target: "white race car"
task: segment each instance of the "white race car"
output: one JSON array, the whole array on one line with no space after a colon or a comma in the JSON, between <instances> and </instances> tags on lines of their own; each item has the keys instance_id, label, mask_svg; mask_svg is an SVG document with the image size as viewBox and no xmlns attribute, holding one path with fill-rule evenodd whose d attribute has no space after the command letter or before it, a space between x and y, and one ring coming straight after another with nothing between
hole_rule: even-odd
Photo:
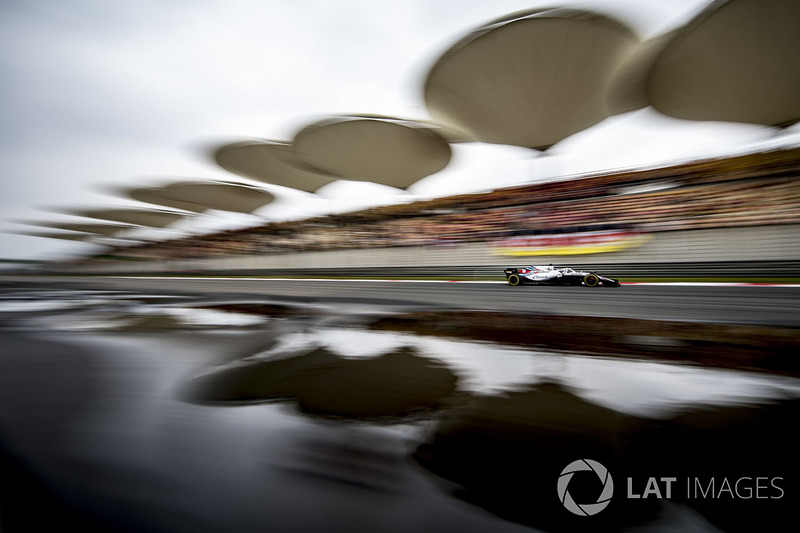
<instances>
[{"instance_id":1,"label":"white race car","mask_svg":"<svg viewBox=\"0 0 800 533\"><path fill-rule=\"evenodd\" d=\"M602 286L607 287L620 287L620 280L604 277L594 272L580 271L564 267L556 267L550 265L548 266L507 267L504 272L509 285L515 286L522 285L570 285L592 287Z\"/></svg>"}]
</instances>

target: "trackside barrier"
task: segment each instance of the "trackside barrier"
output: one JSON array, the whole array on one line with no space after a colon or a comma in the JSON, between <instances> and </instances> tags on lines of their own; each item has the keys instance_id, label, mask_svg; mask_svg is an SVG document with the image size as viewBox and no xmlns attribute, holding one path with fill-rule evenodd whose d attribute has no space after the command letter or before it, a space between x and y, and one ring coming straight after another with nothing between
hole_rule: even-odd
<instances>
[{"instance_id":1,"label":"trackside barrier","mask_svg":"<svg viewBox=\"0 0 800 533\"><path fill-rule=\"evenodd\" d=\"M656 232L644 245L617 252L555 256L500 256L491 242L430 246L405 246L307 251L275 254L223 255L207 258L180 258L157 261L106 261L68 267L58 264L48 266L50 272L89 274L150 274L189 273L213 275L276 276L327 276L403 278L421 277L501 278L503 267L521 265L554 265L597 271L611 276L626 277L800 277L800 224Z\"/></svg>"}]
</instances>

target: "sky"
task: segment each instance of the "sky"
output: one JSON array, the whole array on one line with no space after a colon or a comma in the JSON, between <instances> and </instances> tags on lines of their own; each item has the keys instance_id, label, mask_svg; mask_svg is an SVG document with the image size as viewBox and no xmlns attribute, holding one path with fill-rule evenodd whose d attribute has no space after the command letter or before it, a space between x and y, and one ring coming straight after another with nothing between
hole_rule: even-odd
<instances>
[{"instance_id":1,"label":"sky","mask_svg":"<svg viewBox=\"0 0 800 533\"><path fill-rule=\"evenodd\" d=\"M22 221L92 222L63 214L68 209L108 207L147 207L111 194L115 187L145 186L181 177L247 181L216 166L208 154L209 146L244 139L290 140L303 126L330 115L372 113L411 119L430 119L421 91L426 73L438 56L471 29L507 13L532 7L560 5L595 9L625 22L644 40L681 24L706 4L706 0L601 0L574 2L499 0L169 0L0 0L0 258L52 260L100 251L97 245L18 235L12 232L37 230ZM800 128L780 131L754 125L684 121L668 118L648 108L608 119L555 145L545 156L529 149L481 143L456 144L448 167L403 191L369 183L339 182L326 186L316 196L266 185L278 199L250 216L214 212L167 230L142 230L139 235L151 238L173 238L187 232L196 233L476 191L586 173L647 166L800 143Z\"/></svg>"}]
</instances>

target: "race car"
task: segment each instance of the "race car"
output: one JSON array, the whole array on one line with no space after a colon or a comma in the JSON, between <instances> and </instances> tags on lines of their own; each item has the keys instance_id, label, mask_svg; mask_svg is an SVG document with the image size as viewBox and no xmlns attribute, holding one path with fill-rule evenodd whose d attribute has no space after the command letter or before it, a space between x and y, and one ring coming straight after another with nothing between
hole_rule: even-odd
<instances>
[{"instance_id":1,"label":"race car","mask_svg":"<svg viewBox=\"0 0 800 533\"><path fill-rule=\"evenodd\" d=\"M509 267L504 270L507 281L511 286L526 285L570 285L590 287L620 287L619 280L602 276L594 272L580 271L564 267L549 266L543 266Z\"/></svg>"}]
</instances>

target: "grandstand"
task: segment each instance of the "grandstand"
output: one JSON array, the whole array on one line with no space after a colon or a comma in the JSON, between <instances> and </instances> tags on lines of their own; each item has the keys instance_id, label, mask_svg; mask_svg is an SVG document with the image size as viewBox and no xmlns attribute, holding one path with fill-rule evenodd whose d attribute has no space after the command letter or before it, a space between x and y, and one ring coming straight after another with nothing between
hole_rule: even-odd
<instances>
[{"instance_id":1,"label":"grandstand","mask_svg":"<svg viewBox=\"0 0 800 533\"><path fill-rule=\"evenodd\" d=\"M800 148L712 159L661 168L590 175L565 180L506 188L484 193L460 195L407 204L380 207L354 212L264 225L257 227L116 249L88 261L112 257L120 259L159 260L180 258L191 259L367 248L450 245L492 242L506 237L554 233L558 234L615 228L633 229L647 233L700 229L793 224L800 223Z\"/></svg>"}]
</instances>

